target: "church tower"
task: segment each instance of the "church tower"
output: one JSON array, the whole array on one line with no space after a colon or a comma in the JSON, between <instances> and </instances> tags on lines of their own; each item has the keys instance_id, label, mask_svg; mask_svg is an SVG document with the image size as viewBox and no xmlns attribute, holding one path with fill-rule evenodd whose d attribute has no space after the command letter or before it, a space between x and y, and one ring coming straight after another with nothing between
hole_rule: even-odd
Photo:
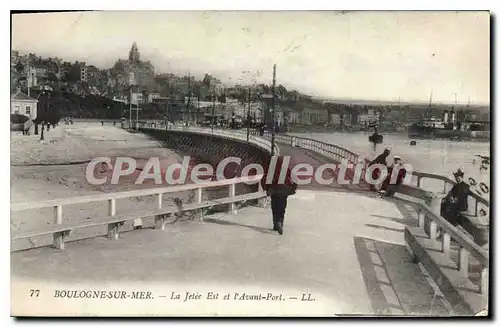
<instances>
[{"instance_id":1,"label":"church tower","mask_svg":"<svg viewBox=\"0 0 500 327\"><path fill-rule=\"evenodd\" d=\"M134 42L131 49L129 53L129 61L136 62L138 62L140 59L140 54L138 50L136 42Z\"/></svg>"}]
</instances>

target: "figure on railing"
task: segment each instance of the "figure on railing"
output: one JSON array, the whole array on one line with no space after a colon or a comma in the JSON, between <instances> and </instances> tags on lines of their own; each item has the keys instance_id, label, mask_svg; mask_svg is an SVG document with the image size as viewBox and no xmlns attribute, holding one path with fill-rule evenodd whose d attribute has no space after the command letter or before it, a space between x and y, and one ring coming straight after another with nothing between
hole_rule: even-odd
<instances>
[{"instance_id":1,"label":"figure on railing","mask_svg":"<svg viewBox=\"0 0 500 327\"><path fill-rule=\"evenodd\" d=\"M376 164L379 164L387 166L387 160L386 160L390 153L390 149L385 149L383 153L378 156L372 161L369 163L368 167L372 166ZM381 172L377 169L373 169L372 176L373 180L377 180L379 177ZM374 185L370 185L370 187L373 191L377 191Z\"/></svg>"},{"instance_id":2,"label":"figure on railing","mask_svg":"<svg viewBox=\"0 0 500 327\"><path fill-rule=\"evenodd\" d=\"M460 212L464 212L468 211L468 195L471 194L469 185L463 180L464 172L460 169L458 169L457 172L453 173L456 183L447 195L442 199L441 204L441 216L445 218L449 222L453 225L456 226L461 224L461 217Z\"/></svg>"},{"instance_id":3,"label":"figure on railing","mask_svg":"<svg viewBox=\"0 0 500 327\"><path fill-rule=\"evenodd\" d=\"M404 180L406 176L406 170L403 166L402 159L398 156L394 156L394 165L388 168L388 174L381 187L380 191L381 195L386 196L392 196L396 192L395 188L399 185L401 185ZM388 189L389 184L392 180L392 175L395 170L397 171L397 175L396 179L392 185L392 187Z\"/></svg>"}]
</instances>

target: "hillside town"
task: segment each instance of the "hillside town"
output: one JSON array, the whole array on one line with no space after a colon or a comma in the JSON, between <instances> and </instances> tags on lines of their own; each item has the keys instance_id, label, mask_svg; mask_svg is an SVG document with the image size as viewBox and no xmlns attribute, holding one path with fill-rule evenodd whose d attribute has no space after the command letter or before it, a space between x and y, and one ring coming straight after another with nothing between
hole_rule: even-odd
<instances>
[{"instance_id":1,"label":"hillside town","mask_svg":"<svg viewBox=\"0 0 500 327\"><path fill-rule=\"evenodd\" d=\"M245 124L269 123L273 101L272 86L262 84L244 85L225 85L219 78L206 74L200 81L191 75L179 76L166 72L156 72L154 64L141 56L138 45L134 42L125 58L118 58L111 68L101 69L87 62L70 62L58 57L40 57L33 53L23 54L15 50L11 50L11 114L22 114L31 118L35 126L43 122L54 125L63 117L105 119L156 119L198 124L215 122L219 126L232 119ZM403 131L408 124L419 120L424 115L440 117L443 110L455 110L458 120L489 120L489 108L459 105L421 104L398 102L361 101L353 100L320 100L293 90L287 90L285 86L278 83L274 91L275 123L279 128L313 129L317 126L334 130L366 130L375 123L384 131Z\"/></svg>"}]
</instances>

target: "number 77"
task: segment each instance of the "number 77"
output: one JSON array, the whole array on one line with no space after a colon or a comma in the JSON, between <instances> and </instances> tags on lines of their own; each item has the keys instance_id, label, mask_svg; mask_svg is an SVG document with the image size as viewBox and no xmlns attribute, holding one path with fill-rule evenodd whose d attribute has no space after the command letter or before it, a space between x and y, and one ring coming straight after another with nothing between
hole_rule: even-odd
<instances>
[{"instance_id":1,"label":"number 77","mask_svg":"<svg viewBox=\"0 0 500 327\"><path fill-rule=\"evenodd\" d=\"M32 296L38 297L40 292L41 291L37 290L31 289L30 292L30 297L34 297Z\"/></svg>"}]
</instances>

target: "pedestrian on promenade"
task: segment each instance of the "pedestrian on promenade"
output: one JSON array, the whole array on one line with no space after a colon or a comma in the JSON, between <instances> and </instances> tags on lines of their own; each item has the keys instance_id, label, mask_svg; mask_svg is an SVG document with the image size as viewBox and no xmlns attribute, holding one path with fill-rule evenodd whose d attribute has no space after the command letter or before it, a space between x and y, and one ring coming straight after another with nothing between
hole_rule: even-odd
<instances>
[{"instance_id":1,"label":"pedestrian on promenade","mask_svg":"<svg viewBox=\"0 0 500 327\"><path fill-rule=\"evenodd\" d=\"M287 203L288 196L295 194L297 186L293 181L291 177L291 170L286 167L282 167L284 156L278 156L275 165L274 171L269 171L270 167L270 162L266 168L265 173L261 181L261 184L267 195L271 197L271 206L273 218L273 230L278 232L281 236L283 233L283 226ZM286 169L286 174L283 184L279 180L282 169ZM269 174L273 174L272 180L268 185L267 181L267 177Z\"/></svg>"},{"instance_id":2,"label":"pedestrian on promenade","mask_svg":"<svg viewBox=\"0 0 500 327\"><path fill-rule=\"evenodd\" d=\"M402 183L406 176L406 171L403 167L402 159L398 156L394 156L394 165L388 168L388 174L381 187L380 191L383 195L388 196L392 196L395 192L395 188ZM388 187L391 181L394 170L398 171L396 179L395 184L388 189Z\"/></svg>"},{"instance_id":3,"label":"pedestrian on promenade","mask_svg":"<svg viewBox=\"0 0 500 327\"><path fill-rule=\"evenodd\" d=\"M461 169L458 169L457 172L453 173L456 183L450 191L442 201L441 204L441 208L440 212L443 217L454 226L461 224L461 217L460 213L468 211L468 195L471 194L469 185L463 180L464 174Z\"/></svg>"},{"instance_id":4,"label":"pedestrian on promenade","mask_svg":"<svg viewBox=\"0 0 500 327\"><path fill-rule=\"evenodd\" d=\"M104 123L101 119L101 123L103 127Z\"/></svg>"},{"instance_id":5,"label":"pedestrian on promenade","mask_svg":"<svg viewBox=\"0 0 500 327\"><path fill-rule=\"evenodd\" d=\"M387 160L386 160L390 153L390 149L385 149L383 153L378 156L372 161L369 163L368 167L372 166L376 164L380 164L386 166L387 166ZM379 178L381 173L379 169L374 169L372 173L372 179L375 180ZM370 187L371 190L376 191L375 185L371 184Z\"/></svg>"},{"instance_id":6,"label":"pedestrian on promenade","mask_svg":"<svg viewBox=\"0 0 500 327\"><path fill-rule=\"evenodd\" d=\"M261 123L259 127L259 134L260 136L264 136L265 128L266 128L265 124Z\"/></svg>"}]
</instances>

